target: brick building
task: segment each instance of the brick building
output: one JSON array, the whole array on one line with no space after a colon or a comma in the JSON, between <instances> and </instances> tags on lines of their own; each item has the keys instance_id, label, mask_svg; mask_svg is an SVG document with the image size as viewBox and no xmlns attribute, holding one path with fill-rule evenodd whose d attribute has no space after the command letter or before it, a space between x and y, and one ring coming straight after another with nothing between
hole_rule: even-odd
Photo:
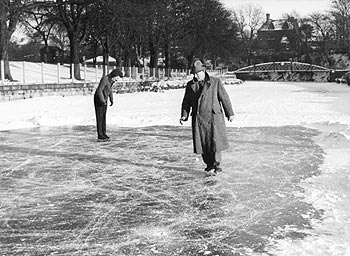
<instances>
[{"instance_id":1,"label":"brick building","mask_svg":"<svg viewBox=\"0 0 350 256\"><path fill-rule=\"evenodd\" d=\"M258 36L259 48L263 50L276 51L288 51L292 50L296 48L297 38L297 22L292 22L286 19L282 19L274 20L270 18L270 14L266 14L266 20L262 26L258 30Z\"/></svg>"}]
</instances>

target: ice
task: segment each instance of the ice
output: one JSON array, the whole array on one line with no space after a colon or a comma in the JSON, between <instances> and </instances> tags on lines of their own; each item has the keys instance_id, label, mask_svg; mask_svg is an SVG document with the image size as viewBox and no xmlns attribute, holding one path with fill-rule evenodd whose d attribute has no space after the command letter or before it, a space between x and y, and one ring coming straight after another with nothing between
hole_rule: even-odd
<instances>
[{"instance_id":1,"label":"ice","mask_svg":"<svg viewBox=\"0 0 350 256\"><path fill-rule=\"evenodd\" d=\"M241 86L227 85L236 115L234 123L227 123L231 148L223 154L223 173L214 177L205 177L200 157L192 153L190 122L181 127L178 123L183 90L173 90L162 93L140 93L115 95L115 106L107 108L107 130L112 139L108 144L96 142L95 120L92 96L46 97L0 103L0 173L0 253L6 255L216 255L348 255L350 246L349 207L349 160L350 88L344 85L327 83L290 83L246 82Z\"/></svg>"}]
</instances>

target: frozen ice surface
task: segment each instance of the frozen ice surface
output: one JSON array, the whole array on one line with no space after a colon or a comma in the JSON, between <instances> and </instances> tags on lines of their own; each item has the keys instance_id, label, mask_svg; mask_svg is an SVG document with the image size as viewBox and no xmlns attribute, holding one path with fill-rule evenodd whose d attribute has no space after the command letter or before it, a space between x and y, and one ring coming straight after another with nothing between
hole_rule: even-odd
<instances>
[{"instance_id":1,"label":"frozen ice surface","mask_svg":"<svg viewBox=\"0 0 350 256\"><path fill-rule=\"evenodd\" d=\"M311 220L321 218L322 212L303 200L300 194L303 189L299 186L300 182L319 173L319 166L323 160L322 150L312 139L320 133L316 130L297 126L271 127L229 128L230 149L223 154L223 172L214 177L206 177L201 159L193 153L190 127L160 126L133 128L122 128L111 125L108 129L112 140L106 143L96 142L95 126L75 126L71 127L61 127L22 129L0 132L0 171L0 251L2 255L203 255L247 255L268 253L265 246L273 239L301 239L307 237L311 226Z\"/></svg>"},{"instance_id":2,"label":"frozen ice surface","mask_svg":"<svg viewBox=\"0 0 350 256\"><path fill-rule=\"evenodd\" d=\"M224 154L224 172L215 177L205 178L201 159L192 153L190 121L180 128L178 121L183 90L170 90L163 93L140 93L115 95L115 104L107 110L107 128L113 140L107 144L97 143L94 127L95 121L92 96L45 97L0 103L0 255L217 255L282 256L350 256L350 87L344 84L326 83L294 83L247 81L240 86L226 85L236 114L234 122L228 123L231 146Z\"/></svg>"}]
</instances>

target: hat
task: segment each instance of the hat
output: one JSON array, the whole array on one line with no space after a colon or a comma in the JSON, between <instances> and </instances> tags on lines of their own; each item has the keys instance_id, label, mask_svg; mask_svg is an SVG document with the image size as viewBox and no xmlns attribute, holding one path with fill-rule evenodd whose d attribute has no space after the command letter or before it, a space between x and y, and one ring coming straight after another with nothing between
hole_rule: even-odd
<instances>
[{"instance_id":1,"label":"hat","mask_svg":"<svg viewBox=\"0 0 350 256\"><path fill-rule=\"evenodd\" d=\"M122 71L119 70L119 69L115 69L111 71L109 75L111 77L115 77L120 76L118 77L123 77L123 75Z\"/></svg>"},{"instance_id":2,"label":"hat","mask_svg":"<svg viewBox=\"0 0 350 256\"><path fill-rule=\"evenodd\" d=\"M201 61L197 59L197 60L194 61L191 68L191 74L195 74L201 71L205 70L205 67Z\"/></svg>"}]
</instances>

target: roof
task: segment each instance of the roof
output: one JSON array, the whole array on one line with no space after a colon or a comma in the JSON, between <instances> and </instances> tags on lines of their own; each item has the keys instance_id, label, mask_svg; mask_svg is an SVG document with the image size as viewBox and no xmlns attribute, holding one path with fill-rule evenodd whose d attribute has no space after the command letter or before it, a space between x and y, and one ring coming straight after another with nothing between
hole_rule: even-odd
<instances>
[{"instance_id":1,"label":"roof","mask_svg":"<svg viewBox=\"0 0 350 256\"><path fill-rule=\"evenodd\" d=\"M275 20L269 19L261 26L259 30L261 31L276 30L290 30L294 29L294 24L293 26L292 22L283 19Z\"/></svg>"},{"instance_id":2,"label":"roof","mask_svg":"<svg viewBox=\"0 0 350 256\"><path fill-rule=\"evenodd\" d=\"M96 58L96 62L103 62L103 56L97 56ZM108 59L109 62L116 62L116 59L113 57L109 56ZM86 60L86 62L89 62L87 63L91 62L91 63L93 62L93 58Z\"/></svg>"}]
</instances>

